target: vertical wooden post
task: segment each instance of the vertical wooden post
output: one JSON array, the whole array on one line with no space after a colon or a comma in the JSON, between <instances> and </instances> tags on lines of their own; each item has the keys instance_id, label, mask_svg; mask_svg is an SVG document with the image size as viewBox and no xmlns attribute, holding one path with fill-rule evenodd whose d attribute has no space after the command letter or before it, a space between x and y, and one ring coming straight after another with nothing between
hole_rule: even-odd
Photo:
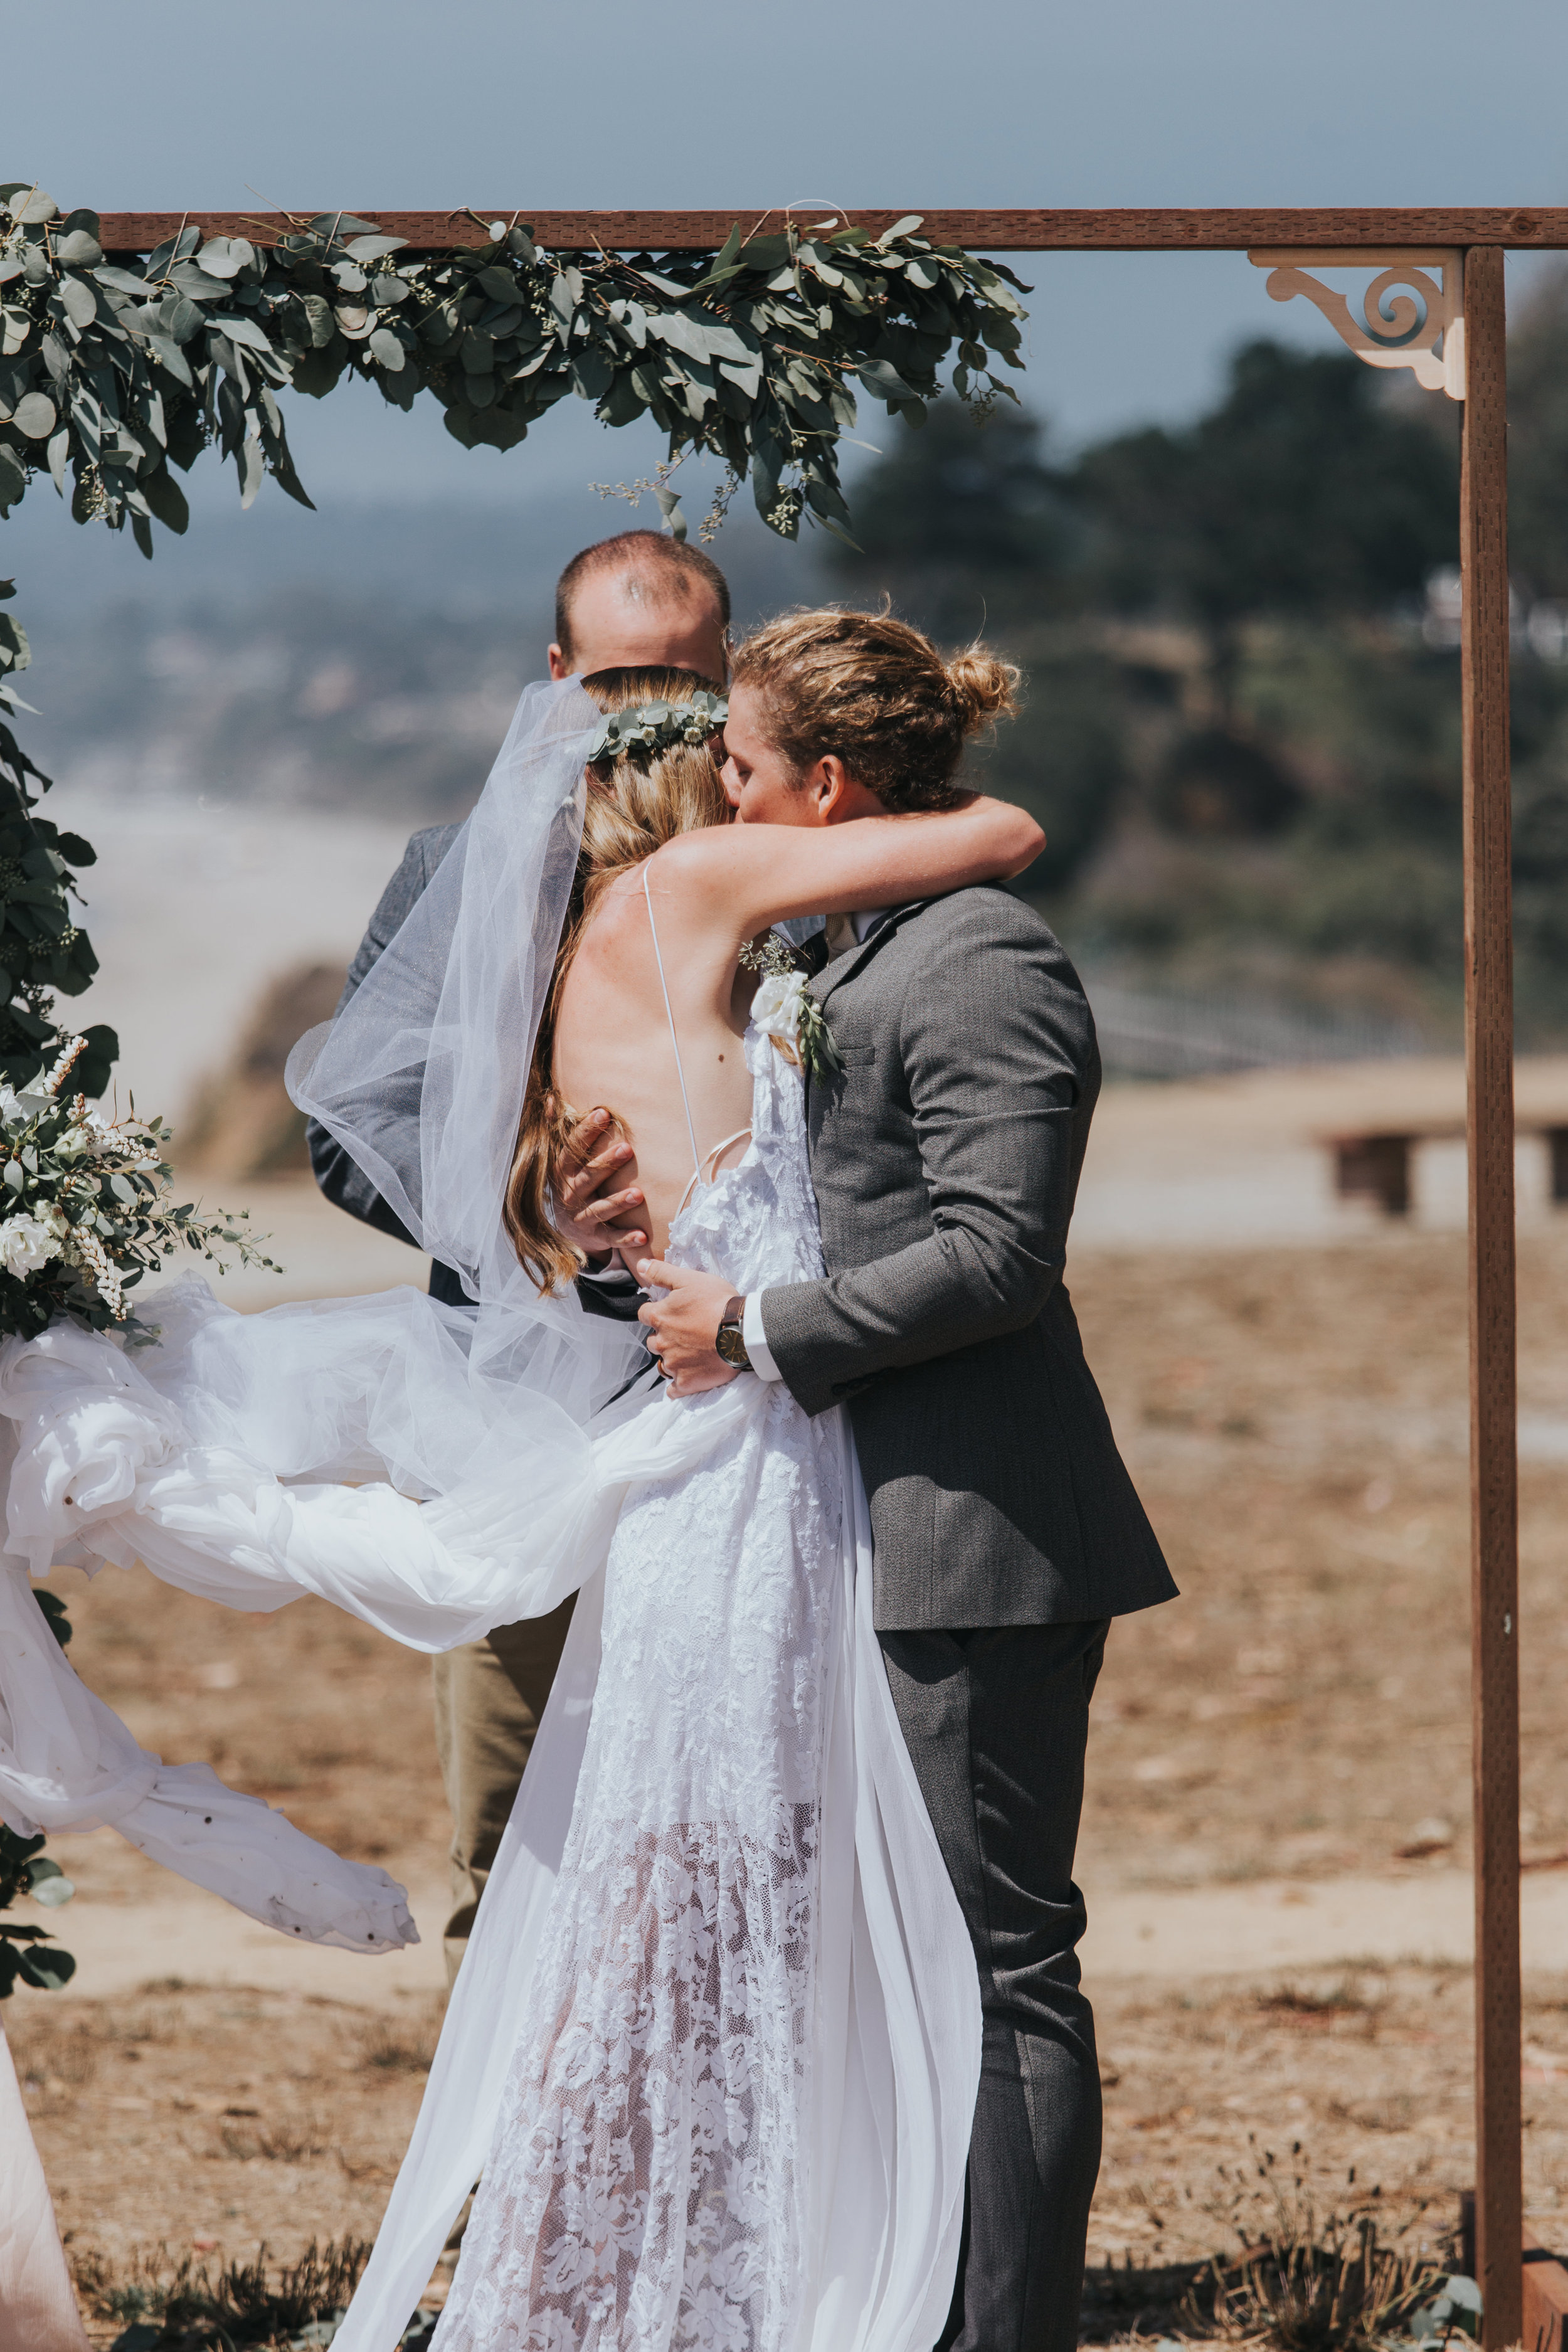
<instances>
[{"instance_id":1,"label":"vertical wooden post","mask_svg":"<svg viewBox=\"0 0 1568 2352\"><path fill-rule=\"evenodd\" d=\"M1462 426L1461 535L1463 600L1464 860L1468 1181L1474 1817L1476 1916L1477 2273L1484 2299L1483 2344L1491 2352L1519 2342L1522 2327L1516 1373L1512 984L1504 250L1478 246L1466 253L1464 289L1468 368Z\"/></svg>"}]
</instances>

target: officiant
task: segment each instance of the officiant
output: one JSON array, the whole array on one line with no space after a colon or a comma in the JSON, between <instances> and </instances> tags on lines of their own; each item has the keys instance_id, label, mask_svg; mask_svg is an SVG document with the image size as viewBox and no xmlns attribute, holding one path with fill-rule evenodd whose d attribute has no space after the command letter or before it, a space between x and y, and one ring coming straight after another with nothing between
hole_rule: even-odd
<instances>
[{"instance_id":1,"label":"officiant","mask_svg":"<svg viewBox=\"0 0 1568 2352\"><path fill-rule=\"evenodd\" d=\"M497 1628L483 1640L437 1654L431 1659L437 1745L453 1827L450 1849L451 1910L443 1933L448 1983L453 1981L560 1663L574 1603L570 1599L547 1616ZM720 568L701 551L644 529L593 544L572 559L558 580L548 670L553 680L617 667L688 669L722 688L728 676L729 587ZM462 829L451 824L416 832L374 912L348 971L340 1013L399 929ZM324 1196L353 1217L413 1244L410 1236L349 1154L314 1122L307 1130L312 1171ZM469 1304L454 1272L437 1263L431 1267L430 1294L458 1307Z\"/></svg>"}]
</instances>

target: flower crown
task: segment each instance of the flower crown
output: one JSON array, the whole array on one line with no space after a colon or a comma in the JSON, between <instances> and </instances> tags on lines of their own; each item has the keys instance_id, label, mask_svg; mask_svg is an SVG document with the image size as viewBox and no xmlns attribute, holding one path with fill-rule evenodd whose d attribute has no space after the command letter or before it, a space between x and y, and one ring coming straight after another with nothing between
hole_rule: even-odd
<instances>
[{"instance_id":1,"label":"flower crown","mask_svg":"<svg viewBox=\"0 0 1568 2352\"><path fill-rule=\"evenodd\" d=\"M724 726L728 714L728 700L705 689L698 689L688 702L658 701L622 710L607 716L602 735L587 757L587 764L623 758L637 751L651 754L679 745L699 746Z\"/></svg>"}]
</instances>

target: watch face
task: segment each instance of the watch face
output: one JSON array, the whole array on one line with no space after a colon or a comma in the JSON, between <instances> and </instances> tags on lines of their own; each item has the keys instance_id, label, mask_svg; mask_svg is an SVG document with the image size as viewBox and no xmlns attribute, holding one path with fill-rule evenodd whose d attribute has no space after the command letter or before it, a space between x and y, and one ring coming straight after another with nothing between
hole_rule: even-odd
<instances>
[{"instance_id":1,"label":"watch face","mask_svg":"<svg viewBox=\"0 0 1568 2352\"><path fill-rule=\"evenodd\" d=\"M738 1368L746 1368L749 1364L742 1329L739 1323L731 1320L721 1325L716 1337L716 1349L721 1360Z\"/></svg>"}]
</instances>

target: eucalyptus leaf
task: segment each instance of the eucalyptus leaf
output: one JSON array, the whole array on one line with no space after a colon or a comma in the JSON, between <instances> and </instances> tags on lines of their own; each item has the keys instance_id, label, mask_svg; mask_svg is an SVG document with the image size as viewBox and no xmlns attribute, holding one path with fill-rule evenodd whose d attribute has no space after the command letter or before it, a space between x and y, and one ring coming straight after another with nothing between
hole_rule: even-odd
<instances>
[{"instance_id":1,"label":"eucalyptus leaf","mask_svg":"<svg viewBox=\"0 0 1568 2352\"><path fill-rule=\"evenodd\" d=\"M45 440L55 429L58 413L54 404L47 395L40 392L31 392L17 404L11 420L18 431L30 440Z\"/></svg>"},{"instance_id":2,"label":"eucalyptus leaf","mask_svg":"<svg viewBox=\"0 0 1568 2352\"><path fill-rule=\"evenodd\" d=\"M57 259L69 268L94 268L103 260L102 249L95 237L84 229L74 229L56 242L55 250Z\"/></svg>"},{"instance_id":3,"label":"eucalyptus leaf","mask_svg":"<svg viewBox=\"0 0 1568 2352\"><path fill-rule=\"evenodd\" d=\"M184 259L173 264L167 274L169 284L194 300L227 299L231 289L225 279L210 276L193 260Z\"/></svg>"},{"instance_id":4,"label":"eucalyptus leaf","mask_svg":"<svg viewBox=\"0 0 1568 2352\"><path fill-rule=\"evenodd\" d=\"M59 299L70 322L79 328L89 325L97 316L97 299L91 287L79 278L67 278L59 285Z\"/></svg>"},{"instance_id":5,"label":"eucalyptus leaf","mask_svg":"<svg viewBox=\"0 0 1568 2352\"><path fill-rule=\"evenodd\" d=\"M160 467L142 478L141 488L148 505L158 520L177 535L183 534L189 525L189 507L183 492L165 467Z\"/></svg>"},{"instance_id":6,"label":"eucalyptus leaf","mask_svg":"<svg viewBox=\"0 0 1568 2352\"><path fill-rule=\"evenodd\" d=\"M117 265L104 263L95 268L94 273L99 284L140 297L147 294L148 287L145 279Z\"/></svg>"},{"instance_id":7,"label":"eucalyptus leaf","mask_svg":"<svg viewBox=\"0 0 1568 2352\"><path fill-rule=\"evenodd\" d=\"M312 344L319 349L331 343L334 331L332 309L322 297L313 292L303 296L303 306L309 321Z\"/></svg>"},{"instance_id":8,"label":"eucalyptus leaf","mask_svg":"<svg viewBox=\"0 0 1568 2352\"><path fill-rule=\"evenodd\" d=\"M32 1946L22 1958L18 1971L24 1981L40 1990L55 1990L64 1985L75 1973L76 1962L73 1955L53 1947Z\"/></svg>"},{"instance_id":9,"label":"eucalyptus leaf","mask_svg":"<svg viewBox=\"0 0 1568 2352\"><path fill-rule=\"evenodd\" d=\"M227 238L220 236L210 240L200 248L196 256L196 266L212 278L226 280L232 279L243 266L241 257L234 252Z\"/></svg>"},{"instance_id":10,"label":"eucalyptus leaf","mask_svg":"<svg viewBox=\"0 0 1568 2352\"><path fill-rule=\"evenodd\" d=\"M893 402L911 400L915 397L913 391L891 363L884 360L873 360L862 364L857 372L860 382L874 396Z\"/></svg>"},{"instance_id":11,"label":"eucalyptus leaf","mask_svg":"<svg viewBox=\"0 0 1568 2352\"><path fill-rule=\"evenodd\" d=\"M223 314L213 317L211 325L220 330L236 344L267 352L271 351L270 340L258 323L248 317Z\"/></svg>"},{"instance_id":12,"label":"eucalyptus leaf","mask_svg":"<svg viewBox=\"0 0 1568 2352\"><path fill-rule=\"evenodd\" d=\"M145 337L150 349L162 365L167 369L187 387L194 387L194 380L187 363L177 344L164 336L150 333Z\"/></svg>"}]
</instances>

